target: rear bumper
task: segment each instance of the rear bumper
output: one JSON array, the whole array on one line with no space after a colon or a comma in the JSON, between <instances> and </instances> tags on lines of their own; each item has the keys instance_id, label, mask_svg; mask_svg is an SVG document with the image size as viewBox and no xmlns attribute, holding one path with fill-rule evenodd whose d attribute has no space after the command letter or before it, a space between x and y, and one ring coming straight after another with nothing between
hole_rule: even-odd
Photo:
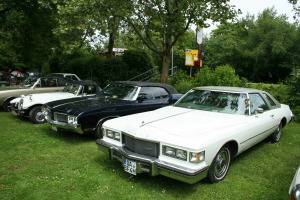
<instances>
[{"instance_id":1,"label":"rear bumper","mask_svg":"<svg viewBox=\"0 0 300 200\"><path fill-rule=\"evenodd\" d=\"M100 151L108 151L110 159L115 159L121 162L124 167L124 159L128 159L132 161L136 162L136 169L137 173L147 173L152 176L162 175L181 181L191 184L195 183L206 177L208 172L209 166L207 166L201 169L197 170L186 168L159 160L159 158L152 157L134 153L128 150L123 148L106 142L99 138L96 142L98 146Z\"/></svg>"}]
</instances>

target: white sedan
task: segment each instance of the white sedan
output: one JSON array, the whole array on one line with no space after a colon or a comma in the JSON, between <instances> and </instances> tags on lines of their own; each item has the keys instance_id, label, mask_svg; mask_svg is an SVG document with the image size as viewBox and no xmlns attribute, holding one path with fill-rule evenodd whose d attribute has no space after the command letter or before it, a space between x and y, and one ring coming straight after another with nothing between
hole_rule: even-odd
<instances>
[{"instance_id":1,"label":"white sedan","mask_svg":"<svg viewBox=\"0 0 300 200\"><path fill-rule=\"evenodd\" d=\"M278 142L281 136L282 128L291 121L293 115L288 105L281 104L268 93L260 90L231 87L199 87L191 90L172 106L165 107L157 110L118 118L106 121L103 125L103 138L96 140L100 150L108 150L110 158L118 160L123 163L125 171L135 175L139 173L148 173L152 176L161 175L169 177L188 183L194 183L206 177L211 182L218 182L224 179L228 171L232 158L266 138L273 143Z\"/></svg>"}]
</instances>

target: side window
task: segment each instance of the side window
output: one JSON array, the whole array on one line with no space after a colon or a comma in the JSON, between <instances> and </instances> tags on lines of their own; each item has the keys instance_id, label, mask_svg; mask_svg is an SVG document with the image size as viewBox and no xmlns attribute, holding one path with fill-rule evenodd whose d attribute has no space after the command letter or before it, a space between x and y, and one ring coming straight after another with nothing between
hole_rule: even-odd
<instances>
[{"instance_id":1,"label":"side window","mask_svg":"<svg viewBox=\"0 0 300 200\"><path fill-rule=\"evenodd\" d=\"M46 87L57 87L57 79L55 78L48 78L46 81Z\"/></svg>"},{"instance_id":2,"label":"side window","mask_svg":"<svg viewBox=\"0 0 300 200\"><path fill-rule=\"evenodd\" d=\"M75 77L77 76L72 75L71 74L70 79L75 80L79 80Z\"/></svg>"},{"instance_id":3,"label":"side window","mask_svg":"<svg viewBox=\"0 0 300 200\"><path fill-rule=\"evenodd\" d=\"M68 83L64 80L59 78L58 81L58 87L63 86L64 86Z\"/></svg>"},{"instance_id":4,"label":"side window","mask_svg":"<svg viewBox=\"0 0 300 200\"><path fill-rule=\"evenodd\" d=\"M96 94L96 90L95 86L86 86L88 85L84 86L83 91L83 93L89 95Z\"/></svg>"},{"instance_id":5,"label":"side window","mask_svg":"<svg viewBox=\"0 0 300 200\"><path fill-rule=\"evenodd\" d=\"M271 106L276 106L276 104L268 94L264 93L263 94L264 96L267 100Z\"/></svg>"},{"instance_id":6,"label":"side window","mask_svg":"<svg viewBox=\"0 0 300 200\"><path fill-rule=\"evenodd\" d=\"M47 79L40 79L40 82L39 87L47 87Z\"/></svg>"},{"instance_id":7,"label":"side window","mask_svg":"<svg viewBox=\"0 0 300 200\"><path fill-rule=\"evenodd\" d=\"M169 96L169 94L164 88L156 87L142 87L140 91L139 96L145 96L147 100L154 99L158 99L165 98Z\"/></svg>"},{"instance_id":8,"label":"side window","mask_svg":"<svg viewBox=\"0 0 300 200\"><path fill-rule=\"evenodd\" d=\"M260 95L255 93L256 94L249 94L250 100L250 110L251 114L255 114L256 109L258 108L262 108L264 110L269 110L269 109L267 105L263 99Z\"/></svg>"}]
</instances>

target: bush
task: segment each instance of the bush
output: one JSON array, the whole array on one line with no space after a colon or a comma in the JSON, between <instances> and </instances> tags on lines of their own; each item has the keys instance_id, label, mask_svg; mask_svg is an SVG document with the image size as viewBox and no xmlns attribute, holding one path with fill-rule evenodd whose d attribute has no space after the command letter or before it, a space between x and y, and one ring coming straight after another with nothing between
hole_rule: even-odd
<instances>
[{"instance_id":1,"label":"bush","mask_svg":"<svg viewBox=\"0 0 300 200\"><path fill-rule=\"evenodd\" d=\"M194 87L203 86L244 86L245 84L245 79L241 80L236 74L234 69L229 66L220 66L215 69L216 70L211 69L206 66L199 71L195 76L196 77L190 77L186 75L186 72L182 71L177 72L169 81L169 83L175 87L179 92L184 93L188 91L190 89Z\"/></svg>"},{"instance_id":2,"label":"bush","mask_svg":"<svg viewBox=\"0 0 300 200\"><path fill-rule=\"evenodd\" d=\"M242 86L242 82L238 75L236 74L234 69L227 65L223 65L225 66L219 66L214 70L211 69L206 66L202 69L200 71L195 77L194 82L195 80L195 85L200 86Z\"/></svg>"},{"instance_id":3,"label":"bush","mask_svg":"<svg viewBox=\"0 0 300 200\"><path fill-rule=\"evenodd\" d=\"M126 50L122 56L123 61L126 63L127 67L127 74L126 79L129 79L134 77L153 68L153 63L150 58L148 54L144 51L130 50Z\"/></svg>"},{"instance_id":4,"label":"bush","mask_svg":"<svg viewBox=\"0 0 300 200\"><path fill-rule=\"evenodd\" d=\"M289 95L288 90L288 86L281 83L279 84L272 84L256 83L252 83L247 85L249 86L247 87L257 89L265 91L269 93L276 99L281 103L288 104Z\"/></svg>"},{"instance_id":5,"label":"bush","mask_svg":"<svg viewBox=\"0 0 300 200\"><path fill-rule=\"evenodd\" d=\"M269 93L281 103L289 105L292 111L295 116L295 121L300 122L300 97L299 99L300 93L300 78L296 77L291 79L287 81L285 85L281 83L282 84L275 84L277 85L272 84L256 83L249 84L248 87L257 89L265 91Z\"/></svg>"},{"instance_id":6,"label":"bush","mask_svg":"<svg viewBox=\"0 0 300 200\"><path fill-rule=\"evenodd\" d=\"M292 110L294 115L295 115L295 121L300 122L300 77L298 76L299 77L294 77L287 81L288 88L288 92L289 96L288 101L287 101Z\"/></svg>"},{"instance_id":7,"label":"bush","mask_svg":"<svg viewBox=\"0 0 300 200\"><path fill-rule=\"evenodd\" d=\"M105 86L112 81L127 80L144 72L148 70L153 68L152 62L149 56L145 52L141 51L129 50L125 51L124 56L112 57L105 57L98 55L91 55L85 52L79 50L73 52L70 54L60 54L52 56L49 62L50 70L45 67L45 70L53 72L57 72L74 73L78 75L81 79L85 80L87 79L96 81L101 88Z\"/></svg>"}]
</instances>

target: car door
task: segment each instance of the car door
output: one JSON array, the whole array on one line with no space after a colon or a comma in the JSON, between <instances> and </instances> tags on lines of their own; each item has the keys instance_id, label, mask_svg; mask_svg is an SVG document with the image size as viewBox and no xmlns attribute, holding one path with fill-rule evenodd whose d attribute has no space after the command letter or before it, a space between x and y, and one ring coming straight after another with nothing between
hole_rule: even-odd
<instances>
[{"instance_id":1,"label":"car door","mask_svg":"<svg viewBox=\"0 0 300 200\"><path fill-rule=\"evenodd\" d=\"M37 84L34 85L34 88L33 93L51 92L57 92L62 91L67 82L62 79L54 77L42 77Z\"/></svg>"},{"instance_id":2,"label":"car door","mask_svg":"<svg viewBox=\"0 0 300 200\"><path fill-rule=\"evenodd\" d=\"M261 141L267 137L273 132L274 132L277 126L277 121L275 117L275 110L270 108L268 105L259 93L251 93L253 94L249 94L250 104L250 115L247 120L249 125L244 132L243 136L243 140L241 142L241 148L244 150L248 148ZM264 110L259 110L259 109L263 109Z\"/></svg>"}]
</instances>

